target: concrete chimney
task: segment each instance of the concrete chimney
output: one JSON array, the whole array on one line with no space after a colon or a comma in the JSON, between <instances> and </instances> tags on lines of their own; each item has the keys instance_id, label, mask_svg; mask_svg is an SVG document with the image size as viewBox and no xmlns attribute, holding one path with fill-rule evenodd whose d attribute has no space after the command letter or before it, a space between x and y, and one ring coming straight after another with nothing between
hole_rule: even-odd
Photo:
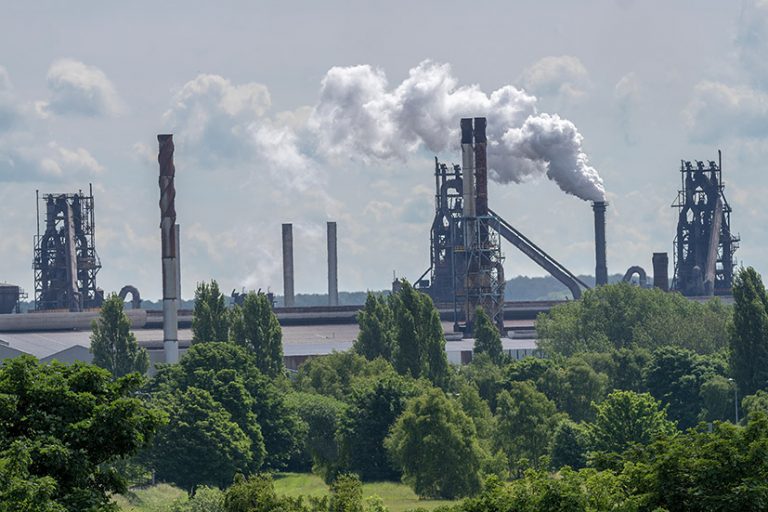
<instances>
[{"instance_id":1,"label":"concrete chimney","mask_svg":"<svg viewBox=\"0 0 768 512\"><path fill-rule=\"evenodd\" d=\"M473 127L471 118L464 118L460 120L461 134L462 162L463 192L463 209L464 217L469 218L475 217L475 205L476 197L474 181L474 161L473 138Z\"/></svg>"},{"instance_id":2,"label":"concrete chimney","mask_svg":"<svg viewBox=\"0 0 768 512\"><path fill-rule=\"evenodd\" d=\"M293 249L293 245L292 224L282 224L282 245L283 267L283 273L284 307L292 307L295 305L294 288L294 272Z\"/></svg>"},{"instance_id":3,"label":"concrete chimney","mask_svg":"<svg viewBox=\"0 0 768 512\"><path fill-rule=\"evenodd\" d=\"M327 222L327 244L328 266L328 293L330 306L338 306L339 302L338 295L337 257L337 229L336 222Z\"/></svg>"},{"instance_id":4,"label":"concrete chimney","mask_svg":"<svg viewBox=\"0 0 768 512\"><path fill-rule=\"evenodd\" d=\"M488 216L488 181L487 158L486 117L474 118L474 145L475 189L476 193L475 209L477 217Z\"/></svg>"},{"instance_id":5,"label":"concrete chimney","mask_svg":"<svg viewBox=\"0 0 768 512\"><path fill-rule=\"evenodd\" d=\"M180 225L175 223L175 231L176 253L176 266L177 304L177 310L182 308L181 281L181 265L180 238Z\"/></svg>"},{"instance_id":6,"label":"concrete chimney","mask_svg":"<svg viewBox=\"0 0 768 512\"><path fill-rule=\"evenodd\" d=\"M177 239L174 178L175 174L175 168L173 160L174 146L172 134L158 134L159 152L158 158L160 174L159 178L160 194L162 257L163 296L163 328L165 363L177 363L179 358L178 339L178 315L177 252L178 248Z\"/></svg>"},{"instance_id":7,"label":"concrete chimney","mask_svg":"<svg viewBox=\"0 0 768 512\"><path fill-rule=\"evenodd\" d=\"M605 214L607 203L602 201L597 201L593 203L595 230L596 271L595 271L596 285L606 285L608 281L606 254Z\"/></svg>"},{"instance_id":8,"label":"concrete chimney","mask_svg":"<svg viewBox=\"0 0 768 512\"><path fill-rule=\"evenodd\" d=\"M668 253L664 252L653 253L652 259L653 273L653 286L664 291L669 291L669 287L668 266L669 262Z\"/></svg>"}]
</instances>

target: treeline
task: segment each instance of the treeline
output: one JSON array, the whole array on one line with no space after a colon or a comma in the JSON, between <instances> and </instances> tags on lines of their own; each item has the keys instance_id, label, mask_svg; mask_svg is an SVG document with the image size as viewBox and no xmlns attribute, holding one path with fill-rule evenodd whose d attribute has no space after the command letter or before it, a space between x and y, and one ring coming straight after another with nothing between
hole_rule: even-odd
<instances>
[{"instance_id":1,"label":"treeline","mask_svg":"<svg viewBox=\"0 0 768 512\"><path fill-rule=\"evenodd\" d=\"M455 368L447 364L443 331L431 300L404 282L401 290L387 297L369 295L359 316L360 334L351 351L311 359L290 377L283 367L281 332L265 294L248 293L241 305L229 308L215 281L197 287L192 346L177 365L162 366L150 380L140 378L146 359L127 328L120 299L110 297L92 336L94 359L107 371L88 365L39 365L31 359L16 359L0 370L0 499L25 504L12 510L108 510L110 493L123 492L130 481L142 481L146 473L190 491L191 499L176 504L176 511L383 511L381 502L363 500L360 481L403 480L421 497L467 498L449 509L456 512L559 510L764 510L768 501L766 454L768 443L768 299L759 275L751 269L740 270L734 286L735 306L693 303L678 295L621 284L590 289L581 301L565 304L540 317L538 324L545 359L507 360L497 330L483 313L479 311L475 355L470 365ZM312 471L324 477L333 491L327 500L292 499L277 496L266 472Z\"/></svg>"}]
</instances>

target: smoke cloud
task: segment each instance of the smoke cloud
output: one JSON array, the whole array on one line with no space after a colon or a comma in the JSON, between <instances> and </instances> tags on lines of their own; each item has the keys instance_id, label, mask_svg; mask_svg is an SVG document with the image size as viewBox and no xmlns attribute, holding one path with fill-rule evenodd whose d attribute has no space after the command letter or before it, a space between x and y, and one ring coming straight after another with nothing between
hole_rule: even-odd
<instances>
[{"instance_id":1,"label":"smoke cloud","mask_svg":"<svg viewBox=\"0 0 768 512\"><path fill-rule=\"evenodd\" d=\"M488 162L491 178L501 183L517 182L543 175L554 181L563 191L585 200L604 200L605 194L602 179L590 163L582 148L582 137L573 123L558 116L536 112L536 97L508 84L488 94L475 85L459 86L448 65L425 61L410 70L408 78L394 88L390 88L384 72L369 65L331 68L323 79L319 99L308 122L308 128L316 134L318 152L329 158L360 158L364 160L404 160L412 153L424 147L433 152L458 149L458 120L462 117L488 116Z\"/></svg>"}]
</instances>

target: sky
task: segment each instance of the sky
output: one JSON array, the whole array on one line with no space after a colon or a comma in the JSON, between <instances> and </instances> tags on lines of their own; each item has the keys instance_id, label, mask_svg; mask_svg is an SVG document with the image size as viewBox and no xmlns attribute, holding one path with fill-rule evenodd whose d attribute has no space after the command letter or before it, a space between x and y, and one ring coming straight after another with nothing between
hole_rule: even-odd
<instances>
[{"instance_id":1,"label":"sky","mask_svg":"<svg viewBox=\"0 0 768 512\"><path fill-rule=\"evenodd\" d=\"M281 223L294 223L295 292L320 294L326 290L325 222L338 222L339 289L344 291L389 289L393 274L415 280L429 267L429 229L434 212L433 159L459 164L458 118L485 115L494 140L489 206L576 274L594 274L594 235L589 199L604 192L608 203L608 272L622 273L635 264L650 270L652 252L672 251L677 212L670 207L680 186L680 160L715 160L721 148L727 197L733 209L732 228L742 239L736 262L767 271L768 234L762 205L768 192L768 121L768 1L661 0L510 1L419 1L99 2L0 2L0 279L33 291L33 236L36 230L35 192L75 192L93 183L96 209L96 247L103 266L96 283L108 293L131 283L149 300L161 297L157 133L174 133L178 221L181 225L182 296L191 298L197 282L215 278L225 291L243 288L282 291ZM506 245L505 275L544 275L543 270Z\"/></svg>"}]
</instances>

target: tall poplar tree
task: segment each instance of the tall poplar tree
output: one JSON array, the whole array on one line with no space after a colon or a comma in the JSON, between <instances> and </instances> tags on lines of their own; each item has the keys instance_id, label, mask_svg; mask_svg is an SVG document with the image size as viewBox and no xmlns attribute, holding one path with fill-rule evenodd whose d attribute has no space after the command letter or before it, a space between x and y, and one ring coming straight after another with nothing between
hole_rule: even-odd
<instances>
[{"instance_id":1,"label":"tall poplar tree","mask_svg":"<svg viewBox=\"0 0 768 512\"><path fill-rule=\"evenodd\" d=\"M768 386L768 301L761 277L752 267L740 269L734 279L733 294L735 302L730 341L732 371L742 396L750 395Z\"/></svg>"},{"instance_id":2,"label":"tall poplar tree","mask_svg":"<svg viewBox=\"0 0 768 512\"><path fill-rule=\"evenodd\" d=\"M232 311L232 320L230 334L231 341L251 351L256 357L256 363L259 369L266 375L274 377L281 373L284 368L281 328L266 295L262 293L249 292L244 299L242 306L236 306Z\"/></svg>"},{"instance_id":3,"label":"tall poplar tree","mask_svg":"<svg viewBox=\"0 0 768 512\"><path fill-rule=\"evenodd\" d=\"M195 301L192 324L192 342L228 341L229 322L224 295L221 293L217 282L213 279L209 284L205 282L199 283L195 292Z\"/></svg>"},{"instance_id":4,"label":"tall poplar tree","mask_svg":"<svg viewBox=\"0 0 768 512\"><path fill-rule=\"evenodd\" d=\"M102 304L100 318L92 323L91 345L90 349L93 354L93 364L108 370L117 378L135 372L143 374L149 369L149 358L146 350L138 345L135 335L130 330L130 321L125 313L122 299L117 294L113 294Z\"/></svg>"}]
</instances>

